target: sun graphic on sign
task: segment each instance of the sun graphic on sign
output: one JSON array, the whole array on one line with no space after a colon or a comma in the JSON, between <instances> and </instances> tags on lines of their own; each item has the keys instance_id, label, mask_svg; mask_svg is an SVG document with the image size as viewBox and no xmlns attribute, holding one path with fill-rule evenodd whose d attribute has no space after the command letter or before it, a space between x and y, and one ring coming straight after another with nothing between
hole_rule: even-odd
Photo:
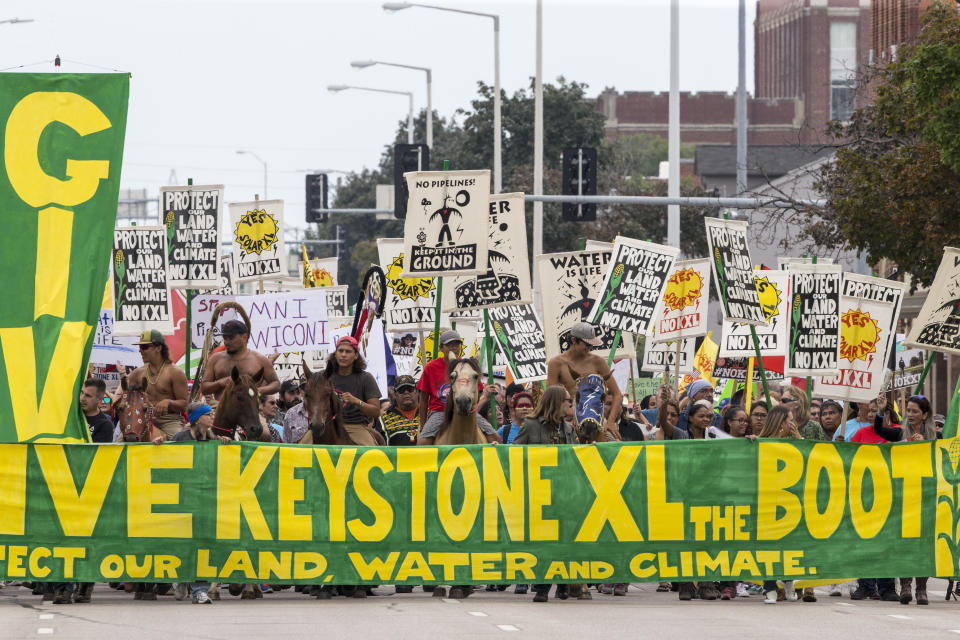
<instances>
[{"instance_id":1,"label":"sun graphic on sign","mask_svg":"<svg viewBox=\"0 0 960 640\"><path fill-rule=\"evenodd\" d=\"M701 296L703 285L703 277L694 269L688 268L676 271L668 280L663 297L663 301L670 310L678 311L694 304Z\"/></svg>"},{"instance_id":2,"label":"sun graphic on sign","mask_svg":"<svg viewBox=\"0 0 960 640\"><path fill-rule=\"evenodd\" d=\"M313 268L312 271L315 286L320 287L333 286L334 282L331 274L326 268Z\"/></svg>"},{"instance_id":3,"label":"sun graphic on sign","mask_svg":"<svg viewBox=\"0 0 960 640\"><path fill-rule=\"evenodd\" d=\"M431 332L424 337L422 348L418 351L418 363L422 366L434 359L433 357L434 337L435 333ZM462 343L460 350L457 354L457 358L463 358L464 348ZM476 357L477 347L474 343L472 350L472 352L469 357ZM438 350L438 352L438 358L440 355Z\"/></svg>"},{"instance_id":4,"label":"sun graphic on sign","mask_svg":"<svg viewBox=\"0 0 960 640\"><path fill-rule=\"evenodd\" d=\"M244 253L249 254L255 253L259 255L263 252L271 250L277 245L279 226L277 221L272 214L268 213L263 209L256 209L245 213L240 219L235 228L235 240L241 247Z\"/></svg>"},{"instance_id":5,"label":"sun graphic on sign","mask_svg":"<svg viewBox=\"0 0 960 640\"><path fill-rule=\"evenodd\" d=\"M434 288L434 283L433 278L424 278L420 277L408 278L401 278L403 259L403 253L394 258L386 271L387 284L394 294L400 299L408 299L415 300L419 298L427 298L429 293Z\"/></svg>"},{"instance_id":6,"label":"sun graphic on sign","mask_svg":"<svg viewBox=\"0 0 960 640\"><path fill-rule=\"evenodd\" d=\"M781 300L781 291L777 288L776 284L770 281L766 275L762 277L755 277L758 298L766 319L768 323L779 314L779 307Z\"/></svg>"},{"instance_id":7,"label":"sun graphic on sign","mask_svg":"<svg viewBox=\"0 0 960 640\"><path fill-rule=\"evenodd\" d=\"M868 312L864 312L858 309L851 309L841 315L841 334L840 357L852 362L859 360L867 361L867 356L876 352L876 348L881 331L876 320L872 318Z\"/></svg>"}]
</instances>

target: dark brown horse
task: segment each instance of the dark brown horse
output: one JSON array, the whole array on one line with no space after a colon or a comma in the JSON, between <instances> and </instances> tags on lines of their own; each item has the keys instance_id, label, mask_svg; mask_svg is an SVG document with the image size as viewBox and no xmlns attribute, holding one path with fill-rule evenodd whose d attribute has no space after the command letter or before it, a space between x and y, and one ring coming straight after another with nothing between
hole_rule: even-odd
<instances>
[{"instance_id":1,"label":"dark brown horse","mask_svg":"<svg viewBox=\"0 0 960 640\"><path fill-rule=\"evenodd\" d=\"M331 382L323 372L311 372L307 365L303 362L303 372L306 379L303 402L310 428L299 441L300 444L354 446L355 442L349 436L344 425L342 415L342 401L334 389Z\"/></svg>"},{"instance_id":2,"label":"dark brown horse","mask_svg":"<svg viewBox=\"0 0 960 640\"><path fill-rule=\"evenodd\" d=\"M153 408L145 392L138 387L132 387L124 390L116 405L115 414L116 423L120 430L123 442L148 442L152 440L154 435L153 417ZM126 386L125 379L122 383Z\"/></svg>"},{"instance_id":3,"label":"dark brown horse","mask_svg":"<svg viewBox=\"0 0 960 640\"><path fill-rule=\"evenodd\" d=\"M231 381L223 391L215 411L213 431L218 435L225 435L230 438L266 442L271 442L270 434L263 427L260 421L257 385L263 375L263 368L252 377L241 372L235 365L231 372Z\"/></svg>"}]
</instances>

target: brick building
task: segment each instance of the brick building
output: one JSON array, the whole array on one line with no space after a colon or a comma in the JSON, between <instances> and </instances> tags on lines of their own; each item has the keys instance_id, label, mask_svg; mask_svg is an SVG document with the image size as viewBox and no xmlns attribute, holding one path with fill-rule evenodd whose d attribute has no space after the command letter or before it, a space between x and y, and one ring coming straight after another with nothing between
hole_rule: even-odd
<instances>
[{"instance_id":1,"label":"brick building","mask_svg":"<svg viewBox=\"0 0 960 640\"><path fill-rule=\"evenodd\" d=\"M903 44L914 41L921 30L923 13L933 4L933 0L872 0L871 13L871 21L872 25L870 49L872 60L881 64L896 60L898 48Z\"/></svg>"}]
</instances>

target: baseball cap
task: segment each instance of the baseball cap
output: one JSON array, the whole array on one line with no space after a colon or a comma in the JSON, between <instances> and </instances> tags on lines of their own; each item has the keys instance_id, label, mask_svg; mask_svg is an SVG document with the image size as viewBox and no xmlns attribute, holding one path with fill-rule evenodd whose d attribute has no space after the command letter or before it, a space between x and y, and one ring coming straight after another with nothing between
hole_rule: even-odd
<instances>
[{"instance_id":1,"label":"baseball cap","mask_svg":"<svg viewBox=\"0 0 960 640\"><path fill-rule=\"evenodd\" d=\"M281 397L284 393L291 392L296 392L300 387L298 380L285 380L281 385L280 391Z\"/></svg>"},{"instance_id":2,"label":"baseball cap","mask_svg":"<svg viewBox=\"0 0 960 640\"><path fill-rule=\"evenodd\" d=\"M140 340L135 344L140 345L146 345L155 344L160 345L165 344L165 339L159 330L145 330L140 336Z\"/></svg>"},{"instance_id":3,"label":"baseball cap","mask_svg":"<svg viewBox=\"0 0 960 640\"><path fill-rule=\"evenodd\" d=\"M399 390L402 388L411 387L416 388L416 383L413 377L409 375L402 375L396 378L394 389Z\"/></svg>"},{"instance_id":4,"label":"baseball cap","mask_svg":"<svg viewBox=\"0 0 960 640\"><path fill-rule=\"evenodd\" d=\"M439 343L441 345L445 345L452 342L463 342L463 338L457 331L453 330L446 330L440 334Z\"/></svg>"},{"instance_id":5,"label":"baseball cap","mask_svg":"<svg viewBox=\"0 0 960 640\"><path fill-rule=\"evenodd\" d=\"M356 350L358 349L358 344L359 344L357 340L351 336L344 336L337 340L337 347L344 343L348 344Z\"/></svg>"},{"instance_id":6,"label":"baseball cap","mask_svg":"<svg viewBox=\"0 0 960 640\"><path fill-rule=\"evenodd\" d=\"M220 332L222 336L234 336L249 333L245 323L239 320L231 320L224 323L220 327Z\"/></svg>"},{"instance_id":7,"label":"baseball cap","mask_svg":"<svg viewBox=\"0 0 960 640\"><path fill-rule=\"evenodd\" d=\"M602 340L597 336L593 325L587 322L578 322L571 327L570 336L578 339L592 346L599 346L602 344Z\"/></svg>"}]
</instances>

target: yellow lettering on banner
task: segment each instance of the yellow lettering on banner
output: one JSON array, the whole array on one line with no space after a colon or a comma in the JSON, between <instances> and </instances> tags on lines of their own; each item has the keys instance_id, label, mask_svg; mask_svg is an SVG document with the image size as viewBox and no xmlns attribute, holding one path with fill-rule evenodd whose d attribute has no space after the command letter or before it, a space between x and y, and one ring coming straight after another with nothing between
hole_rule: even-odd
<instances>
[{"instance_id":1,"label":"yellow lettering on banner","mask_svg":"<svg viewBox=\"0 0 960 640\"><path fill-rule=\"evenodd\" d=\"M670 565L667 552L660 552L657 554L660 577L666 578L679 576L678 567Z\"/></svg>"},{"instance_id":2,"label":"yellow lettering on banner","mask_svg":"<svg viewBox=\"0 0 960 640\"><path fill-rule=\"evenodd\" d=\"M639 578L647 578L657 574L657 569L654 563L656 559L656 555L652 553L641 553L634 556L630 561L629 568L632 574Z\"/></svg>"},{"instance_id":3,"label":"yellow lettering on banner","mask_svg":"<svg viewBox=\"0 0 960 640\"><path fill-rule=\"evenodd\" d=\"M613 575L614 571L613 565L607 562L601 561L590 561L590 578L595 579L606 579Z\"/></svg>"},{"instance_id":4,"label":"yellow lettering on banner","mask_svg":"<svg viewBox=\"0 0 960 640\"><path fill-rule=\"evenodd\" d=\"M465 448L459 447L450 451L440 466L437 481L437 514L446 534L454 541L463 541L468 537L473 527L479 510L481 486L479 471L473 458ZM452 487L454 478L458 471L463 481L463 499L459 512L455 514L452 502Z\"/></svg>"},{"instance_id":5,"label":"yellow lettering on banner","mask_svg":"<svg viewBox=\"0 0 960 640\"><path fill-rule=\"evenodd\" d=\"M647 521L648 540L671 540L680 541L684 540L684 502L668 502L666 498L667 485L665 470L665 446L647 446L645 450L646 465Z\"/></svg>"},{"instance_id":6,"label":"yellow lettering on banner","mask_svg":"<svg viewBox=\"0 0 960 640\"><path fill-rule=\"evenodd\" d=\"M148 576L151 570L153 557L149 554L144 557L144 561L142 565L138 565L136 555L125 555L125 565L127 574L133 578L144 578Z\"/></svg>"},{"instance_id":7,"label":"yellow lettering on banner","mask_svg":"<svg viewBox=\"0 0 960 640\"><path fill-rule=\"evenodd\" d=\"M829 538L839 526L842 520L845 506L846 480L843 463L834 443L818 443L812 447L808 457L804 488L804 517L807 528L813 538L818 539ZM820 493L820 479L822 471L826 471L828 485L826 489L829 497L824 513L820 513L818 507L818 497Z\"/></svg>"},{"instance_id":8,"label":"yellow lettering on banner","mask_svg":"<svg viewBox=\"0 0 960 640\"><path fill-rule=\"evenodd\" d=\"M393 470L393 465L385 452L379 449L370 449L363 452L358 459L353 474L353 488L358 500L371 511L374 517L374 522L368 525L358 518L349 521L348 526L350 533L357 541L368 542L382 541L390 532L393 525L394 515L391 504L372 488L369 476L371 469L376 468L383 473Z\"/></svg>"},{"instance_id":9,"label":"yellow lettering on banner","mask_svg":"<svg viewBox=\"0 0 960 640\"><path fill-rule=\"evenodd\" d=\"M217 514L216 538L221 539L240 539L240 517L241 511L254 539L261 540L272 540L271 533L256 495L255 490L265 470L278 450L275 446L259 446L254 448L245 466L241 469L241 453L243 448L239 446L220 446L218 451Z\"/></svg>"},{"instance_id":10,"label":"yellow lettering on banner","mask_svg":"<svg viewBox=\"0 0 960 640\"><path fill-rule=\"evenodd\" d=\"M37 251L35 280L34 321L43 315L49 315L60 318L65 317L69 277L64 277L63 264L69 265L72 245L73 212L55 207L47 207L38 212Z\"/></svg>"},{"instance_id":11,"label":"yellow lettering on banner","mask_svg":"<svg viewBox=\"0 0 960 640\"><path fill-rule=\"evenodd\" d=\"M795 550L787 551L786 549L783 553L783 572L785 576L801 576L806 574L805 569L799 565L804 555L803 551Z\"/></svg>"},{"instance_id":12,"label":"yellow lettering on banner","mask_svg":"<svg viewBox=\"0 0 960 640\"><path fill-rule=\"evenodd\" d=\"M890 448L893 477L903 479L902 498L901 537L920 537L922 528L922 490L923 478L933 476L931 456L932 441Z\"/></svg>"},{"instance_id":13,"label":"yellow lettering on banner","mask_svg":"<svg viewBox=\"0 0 960 640\"><path fill-rule=\"evenodd\" d=\"M457 552L430 552L428 555L428 562L432 565L441 565L443 568L443 579L447 581L451 581L455 579L455 568L458 566L469 566L469 554Z\"/></svg>"},{"instance_id":14,"label":"yellow lettering on banner","mask_svg":"<svg viewBox=\"0 0 960 640\"><path fill-rule=\"evenodd\" d=\"M506 552L506 579L513 580L519 576L526 580L533 580L535 575L533 570L537 563L537 558L532 554L525 552Z\"/></svg>"},{"instance_id":15,"label":"yellow lettering on banner","mask_svg":"<svg viewBox=\"0 0 960 640\"><path fill-rule=\"evenodd\" d=\"M96 192L101 179L107 179L109 174L109 160L66 160L66 180L62 180L45 172L39 161L38 149L42 135L49 125L56 122L64 124L82 137L111 128L111 122L95 104L81 95L70 92L38 92L25 96L11 110L5 129L4 159L8 179L19 197L30 206L38 208L51 203L72 206L88 201Z\"/></svg>"},{"instance_id":16,"label":"yellow lettering on banner","mask_svg":"<svg viewBox=\"0 0 960 640\"><path fill-rule=\"evenodd\" d=\"M698 541L706 541L706 523L711 520L711 514L712 510L710 506L691 506L689 510L689 519L694 525L694 539Z\"/></svg>"},{"instance_id":17,"label":"yellow lettering on banner","mask_svg":"<svg viewBox=\"0 0 960 640\"><path fill-rule=\"evenodd\" d=\"M219 573L219 578L228 578L234 573L238 571L242 572L244 577L250 580L256 580L257 576L252 564L252 562L248 552L243 550L235 550L230 552Z\"/></svg>"},{"instance_id":18,"label":"yellow lettering on banner","mask_svg":"<svg viewBox=\"0 0 960 640\"><path fill-rule=\"evenodd\" d=\"M681 572L683 576L693 576L693 556L692 552L686 551L680 553Z\"/></svg>"},{"instance_id":19,"label":"yellow lettering on banner","mask_svg":"<svg viewBox=\"0 0 960 640\"><path fill-rule=\"evenodd\" d=\"M284 447L279 449L278 461L279 466L277 496L278 540L312 540L312 515L296 515L296 503L304 500L304 480L295 476L296 468L310 468L313 464L313 454L311 449L296 447Z\"/></svg>"},{"instance_id":20,"label":"yellow lettering on banner","mask_svg":"<svg viewBox=\"0 0 960 640\"><path fill-rule=\"evenodd\" d=\"M11 545L8 547L9 553L7 568L7 575L10 577L26 577L26 569L23 562L27 555L27 547L19 545Z\"/></svg>"},{"instance_id":21,"label":"yellow lettering on banner","mask_svg":"<svg viewBox=\"0 0 960 640\"><path fill-rule=\"evenodd\" d=\"M0 502L0 535L24 535L25 525L27 454L27 445L21 444L5 444L0 447L0 494L3 498Z\"/></svg>"},{"instance_id":22,"label":"yellow lettering on banner","mask_svg":"<svg viewBox=\"0 0 960 640\"><path fill-rule=\"evenodd\" d=\"M803 475L803 456L797 448L788 443L760 442L758 454L758 479L757 540L778 540L790 533L798 525L802 513L800 499L787 489L795 485ZM785 513L782 517L778 517L778 509L783 509Z\"/></svg>"},{"instance_id":23,"label":"yellow lettering on banner","mask_svg":"<svg viewBox=\"0 0 960 640\"><path fill-rule=\"evenodd\" d=\"M368 563L359 552L349 552L348 556L361 580L368 581L373 580L386 581L390 580L399 557L399 552L391 552L385 559L379 556L374 556Z\"/></svg>"},{"instance_id":24,"label":"yellow lettering on banner","mask_svg":"<svg viewBox=\"0 0 960 640\"><path fill-rule=\"evenodd\" d=\"M422 554L418 552L415 551L406 553L404 558L397 572L396 581L404 581L413 578L418 578L422 580L435 580L434 576Z\"/></svg>"},{"instance_id":25,"label":"yellow lettering on banner","mask_svg":"<svg viewBox=\"0 0 960 640\"><path fill-rule=\"evenodd\" d=\"M491 541L498 540L499 513L502 512L508 535L511 541L522 541L524 537L525 523L525 504L523 468L523 447L506 447L512 484L507 481L498 454L502 448L487 447L482 450L483 464L484 528L484 540Z\"/></svg>"},{"instance_id":26,"label":"yellow lettering on banner","mask_svg":"<svg viewBox=\"0 0 960 640\"><path fill-rule=\"evenodd\" d=\"M346 536L345 513L345 493L351 470L357 451L356 449L348 448L341 449L336 465L332 462L329 451L324 448L314 449L329 495L329 510L328 521L330 541L344 541Z\"/></svg>"},{"instance_id":27,"label":"yellow lettering on banner","mask_svg":"<svg viewBox=\"0 0 960 640\"><path fill-rule=\"evenodd\" d=\"M609 471L595 446L581 446L575 448L575 454L595 493L594 501L575 538L577 542L593 542L597 540L605 524L609 523L614 534L619 542L643 540L638 527L622 495L623 488L643 447L639 446L624 446L619 449Z\"/></svg>"},{"instance_id":28,"label":"yellow lettering on banner","mask_svg":"<svg viewBox=\"0 0 960 640\"><path fill-rule=\"evenodd\" d=\"M734 507L734 540L750 540L750 532L746 529L747 525L747 518L750 514L751 508L749 505L738 505Z\"/></svg>"},{"instance_id":29,"label":"yellow lettering on banner","mask_svg":"<svg viewBox=\"0 0 960 640\"><path fill-rule=\"evenodd\" d=\"M555 578L568 579L569 577L566 565L561 561L553 561L548 567L545 574L545 580L549 580Z\"/></svg>"},{"instance_id":30,"label":"yellow lettering on banner","mask_svg":"<svg viewBox=\"0 0 960 640\"><path fill-rule=\"evenodd\" d=\"M291 574L292 552L286 551L280 553L278 559L277 554L267 551L260 551L258 561L258 576L261 581L265 581L273 577L280 579L291 579Z\"/></svg>"},{"instance_id":31,"label":"yellow lettering on banner","mask_svg":"<svg viewBox=\"0 0 960 640\"><path fill-rule=\"evenodd\" d=\"M559 527L557 519L543 519L543 508L551 505L551 481L541 477L542 467L557 466L558 449L554 447L527 447L526 451L527 459L527 480L529 500L529 541L558 541Z\"/></svg>"},{"instance_id":32,"label":"yellow lettering on banner","mask_svg":"<svg viewBox=\"0 0 960 640\"><path fill-rule=\"evenodd\" d=\"M62 445L38 445L33 449L37 457L62 528L65 536L91 536L100 515L107 491L110 485L123 448L119 447L96 447L82 490L78 491Z\"/></svg>"},{"instance_id":33,"label":"yellow lettering on banner","mask_svg":"<svg viewBox=\"0 0 960 640\"><path fill-rule=\"evenodd\" d=\"M68 415L75 402L74 388L82 361L84 348L92 327L84 322L63 322L43 386L39 404L37 400L37 374L33 327L0 328L0 346L3 352L3 363L6 369L9 392L18 441L31 441L42 433L62 434L67 423Z\"/></svg>"},{"instance_id":34,"label":"yellow lettering on banner","mask_svg":"<svg viewBox=\"0 0 960 640\"><path fill-rule=\"evenodd\" d=\"M502 560L503 554L496 552L480 552L471 554L472 576L473 580L481 581L502 580L502 573L495 570L495 562Z\"/></svg>"},{"instance_id":35,"label":"yellow lettering on banner","mask_svg":"<svg viewBox=\"0 0 960 640\"><path fill-rule=\"evenodd\" d=\"M859 447L851 463L849 475L849 498L851 515L854 527L861 538L874 538L883 527L892 505L892 485L887 464L883 457L881 447ZM868 511L863 506L863 481L867 470L871 474L873 488L872 508Z\"/></svg>"},{"instance_id":36,"label":"yellow lettering on banner","mask_svg":"<svg viewBox=\"0 0 960 640\"><path fill-rule=\"evenodd\" d=\"M730 575L737 578L745 573L749 576L758 576L762 575L753 555L750 551L743 550L738 551L731 566Z\"/></svg>"},{"instance_id":37,"label":"yellow lettering on banner","mask_svg":"<svg viewBox=\"0 0 960 640\"><path fill-rule=\"evenodd\" d=\"M775 573L775 564L780 561L781 553L779 550L759 550L755 552L756 560L764 565L764 575L770 575Z\"/></svg>"},{"instance_id":38,"label":"yellow lettering on banner","mask_svg":"<svg viewBox=\"0 0 960 640\"><path fill-rule=\"evenodd\" d=\"M124 573L124 567L122 558L116 554L110 554L105 556L101 562L99 569L101 576L110 579L120 578Z\"/></svg>"},{"instance_id":39,"label":"yellow lettering on banner","mask_svg":"<svg viewBox=\"0 0 960 640\"><path fill-rule=\"evenodd\" d=\"M327 568L327 562L325 558L322 554L315 552L296 552L294 555L294 578L299 580L319 578Z\"/></svg>"},{"instance_id":40,"label":"yellow lettering on banner","mask_svg":"<svg viewBox=\"0 0 960 640\"><path fill-rule=\"evenodd\" d=\"M727 575L729 572L729 556L727 551L723 550L718 552L716 556L712 557L708 551L696 551L696 557L697 575L706 577L708 571L718 572L722 575Z\"/></svg>"},{"instance_id":41,"label":"yellow lettering on banner","mask_svg":"<svg viewBox=\"0 0 960 640\"><path fill-rule=\"evenodd\" d=\"M569 561L569 578L572 579L585 578L583 579L589 578L590 566L589 561Z\"/></svg>"},{"instance_id":42,"label":"yellow lettering on banner","mask_svg":"<svg viewBox=\"0 0 960 640\"><path fill-rule=\"evenodd\" d=\"M30 553L29 560L29 572L32 577L43 578L50 574L50 568L46 566L42 567L40 565L40 560L51 557L51 551L44 547L37 547Z\"/></svg>"},{"instance_id":43,"label":"yellow lettering on banner","mask_svg":"<svg viewBox=\"0 0 960 640\"><path fill-rule=\"evenodd\" d=\"M74 562L78 559L84 559L86 556L86 549L83 547L54 547L53 552L53 557L59 559L63 560L63 573L65 579L74 578Z\"/></svg>"},{"instance_id":44,"label":"yellow lettering on banner","mask_svg":"<svg viewBox=\"0 0 960 640\"><path fill-rule=\"evenodd\" d=\"M127 536L132 537L173 538L193 538L192 513L155 513L152 509L154 505L179 505L179 483L154 483L151 472L155 469L191 469L193 465L193 447L129 446L125 448L127 463Z\"/></svg>"},{"instance_id":45,"label":"yellow lettering on banner","mask_svg":"<svg viewBox=\"0 0 960 640\"><path fill-rule=\"evenodd\" d=\"M210 549L198 549L197 553L196 572L197 579L208 578L215 578L217 575L217 571L216 567L210 564Z\"/></svg>"},{"instance_id":46,"label":"yellow lettering on banner","mask_svg":"<svg viewBox=\"0 0 960 640\"><path fill-rule=\"evenodd\" d=\"M438 467L438 449L432 448L408 447L401 447L396 450L396 468L399 473L409 473L411 477L411 535L410 540L414 542L425 541L426 473L436 472Z\"/></svg>"},{"instance_id":47,"label":"yellow lettering on banner","mask_svg":"<svg viewBox=\"0 0 960 640\"><path fill-rule=\"evenodd\" d=\"M154 576L157 578L177 578L177 569L181 565L181 561L178 557L170 555L154 555Z\"/></svg>"}]
</instances>

